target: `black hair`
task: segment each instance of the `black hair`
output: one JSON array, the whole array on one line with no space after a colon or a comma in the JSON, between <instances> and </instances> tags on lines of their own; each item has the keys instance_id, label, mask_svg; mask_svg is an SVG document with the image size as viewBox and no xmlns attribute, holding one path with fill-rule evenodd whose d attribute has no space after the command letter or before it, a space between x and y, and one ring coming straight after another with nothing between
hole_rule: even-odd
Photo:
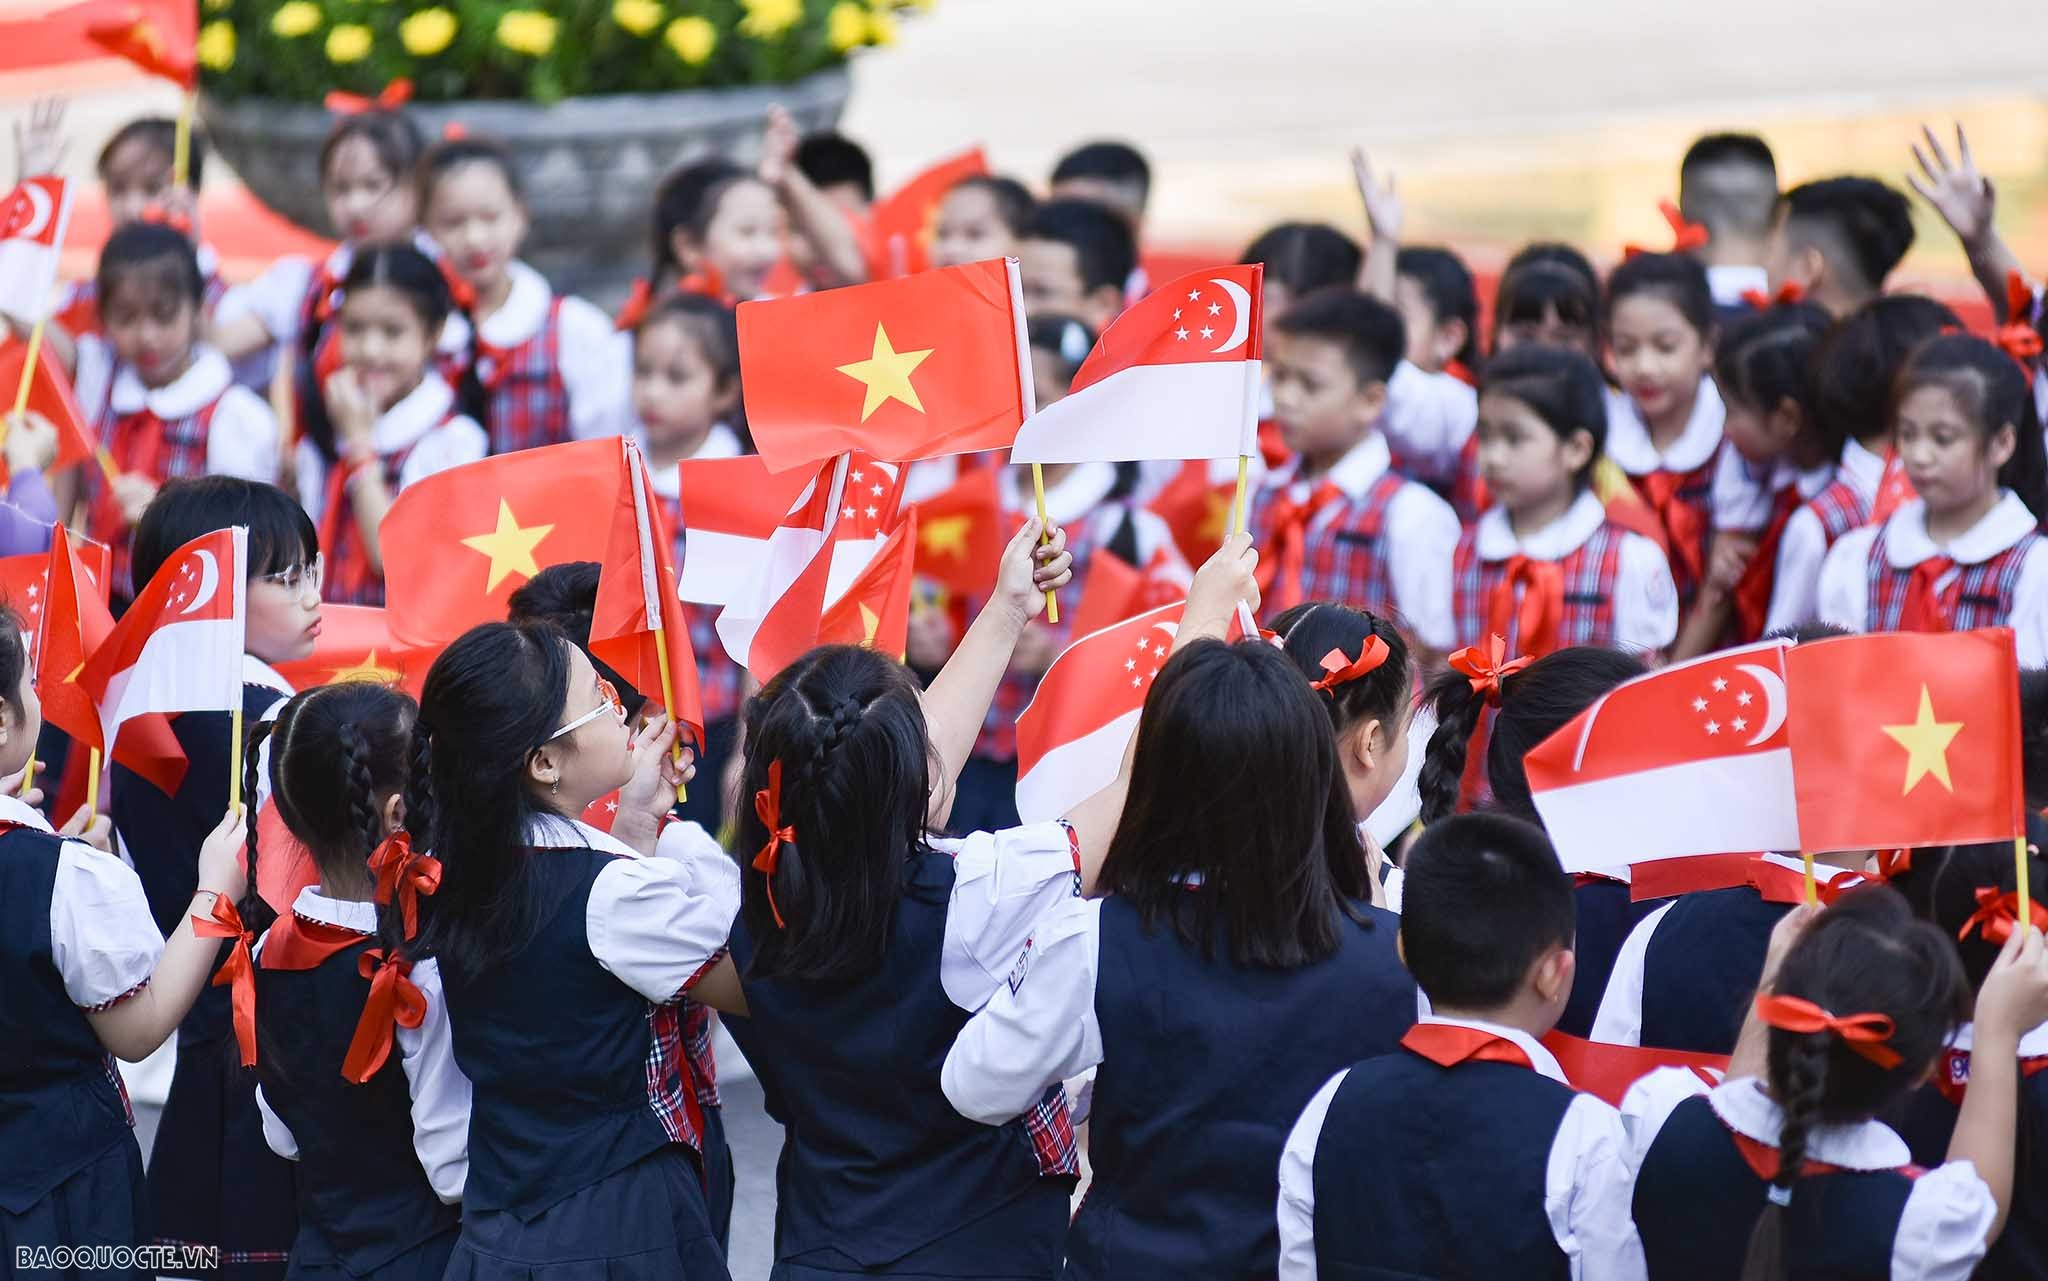
<instances>
[{"instance_id":1,"label":"black hair","mask_svg":"<svg viewBox=\"0 0 2048 1281\"><path fill-rule=\"evenodd\" d=\"M1085 323L1065 315L1043 315L1029 318L1027 325L1028 344L1033 349L1047 351L1060 362L1067 382L1071 380L1094 346L1096 336Z\"/></svg>"},{"instance_id":2,"label":"black hair","mask_svg":"<svg viewBox=\"0 0 2048 1281\"><path fill-rule=\"evenodd\" d=\"M1284 222L1268 229L1247 246L1240 260L1244 264L1262 263L1266 279L1286 286L1294 300L1332 286L1352 286L1358 279L1364 252L1354 239L1326 223Z\"/></svg>"},{"instance_id":3,"label":"black hair","mask_svg":"<svg viewBox=\"0 0 2048 1281\"><path fill-rule=\"evenodd\" d=\"M1960 319L1946 305L1925 296L1902 294L1875 298L1839 320L1823 335L1813 355L1813 422L1819 443L1829 458L1838 458L1849 439L1871 442L1889 436L1889 408L1893 379L1912 349L1948 328L1961 328Z\"/></svg>"},{"instance_id":4,"label":"black hair","mask_svg":"<svg viewBox=\"0 0 2048 1281\"><path fill-rule=\"evenodd\" d=\"M1772 988L1773 994L1804 999L1839 1017L1872 1012L1892 1019L1893 1031L1884 1044L1899 1058L1891 1068L1878 1066L1832 1030L1806 1033L1770 1028L1768 1036L1768 1086L1783 1115L1777 1145L1780 1164L1772 1186L1796 1197L1810 1137L1818 1125L1859 1123L1897 1103L1918 1085L1958 1025L1969 1018L1969 989L1951 940L1929 923L1915 919L1905 899L1886 885L1870 884L1851 889L1812 922L1785 955ZM1753 1229L1743 1277L1787 1277L1783 1208L1770 1202Z\"/></svg>"},{"instance_id":5,"label":"black hair","mask_svg":"<svg viewBox=\"0 0 2048 1281\"><path fill-rule=\"evenodd\" d=\"M636 715L648 699L629 681L589 651L593 615L601 577L601 565L592 561L575 561L547 566L512 592L508 599L508 621L515 624L550 625L582 649L599 675L613 685L629 717Z\"/></svg>"},{"instance_id":6,"label":"black hair","mask_svg":"<svg viewBox=\"0 0 2048 1281\"><path fill-rule=\"evenodd\" d=\"M352 139L361 139L370 145L380 164L400 183L412 180L425 147L423 136L412 118L402 111L374 109L363 112L338 116L322 143L319 155L319 172L325 178L335 153L342 144Z\"/></svg>"},{"instance_id":7,"label":"black hair","mask_svg":"<svg viewBox=\"0 0 2048 1281\"><path fill-rule=\"evenodd\" d=\"M1572 884L1543 830L1532 823L1502 815L1463 815L1426 826L1406 856L1400 932L1405 963L1432 1004L1465 1011L1497 1009L1515 999L1535 963L1554 948L1572 949L1576 923Z\"/></svg>"},{"instance_id":8,"label":"black hair","mask_svg":"<svg viewBox=\"0 0 2048 1281\"><path fill-rule=\"evenodd\" d=\"M2027 808L2036 814L2048 809L2048 671L2028 668L2020 673L2019 694L2024 786Z\"/></svg>"},{"instance_id":9,"label":"black hair","mask_svg":"<svg viewBox=\"0 0 2048 1281\"><path fill-rule=\"evenodd\" d=\"M101 251L96 277L96 288L103 309L120 282L135 277L146 277L151 288L163 288L197 309L203 302L205 279L198 262L195 246L186 234L164 223L136 221L114 230Z\"/></svg>"},{"instance_id":10,"label":"black hair","mask_svg":"<svg viewBox=\"0 0 2048 1281\"><path fill-rule=\"evenodd\" d=\"M18 721L25 717L25 705L19 695L28 660L25 644L26 636L21 616L11 600L0 600L0 698L13 712Z\"/></svg>"},{"instance_id":11,"label":"black hair","mask_svg":"<svg viewBox=\"0 0 2048 1281\"><path fill-rule=\"evenodd\" d=\"M146 508L133 533L131 561L133 580L138 590L157 574L162 565L184 545L211 532L239 525L248 527L248 574L252 578L311 563L319 553L318 532L299 501L275 485L223 475L176 479L166 483Z\"/></svg>"},{"instance_id":12,"label":"black hair","mask_svg":"<svg viewBox=\"0 0 2048 1281\"><path fill-rule=\"evenodd\" d=\"M699 294L672 290L655 300L638 327L642 332L660 323L675 324L684 330L696 343L721 384L737 385L742 375L735 309L715 299Z\"/></svg>"},{"instance_id":13,"label":"black hair","mask_svg":"<svg viewBox=\"0 0 2048 1281\"><path fill-rule=\"evenodd\" d=\"M1805 622L1773 629L1765 633L1763 639L1788 640L1795 644L1805 644L1822 640L1835 639L1854 634L1849 629L1837 624L1816 620L1810 620Z\"/></svg>"},{"instance_id":14,"label":"black hair","mask_svg":"<svg viewBox=\"0 0 2048 1281\"><path fill-rule=\"evenodd\" d=\"M1478 301L1473 277L1468 267L1456 253L1446 248L1433 246L1410 246L1399 249L1396 258L1397 275L1414 281L1427 300L1438 323L1456 320L1466 325L1466 340L1452 357L1476 373L1478 357Z\"/></svg>"},{"instance_id":15,"label":"black hair","mask_svg":"<svg viewBox=\"0 0 2048 1281\"><path fill-rule=\"evenodd\" d=\"M1539 822L1524 772L1523 757L1603 695L1647 670L1640 657L1617 650L1588 646L1559 648L1501 681L1498 715L1492 719L1486 751L1487 774L1495 811ZM1455 812L1472 736L1486 704L1463 674L1448 670L1431 681L1424 699L1434 708L1438 726L1429 742L1417 781L1422 801L1421 819L1426 825Z\"/></svg>"},{"instance_id":16,"label":"black hair","mask_svg":"<svg viewBox=\"0 0 2048 1281\"><path fill-rule=\"evenodd\" d=\"M671 171L656 189L652 210L651 239L651 260L655 283L660 284L669 276L682 274L673 247L674 233L681 228L699 232L708 219L700 220L700 210L714 190L750 172L727 158L715 156L698 160Z\"/></svg>"},{"instance_id":17,"label":"black hair","mask_svg":"<svg viewBox=\"0 0 2048 1281\"><path fill-rule=\"evenodd\" d=\"M1407 351L1405 329L1399 313L1385 302L1352 288L1332 288L1318 291L1294 303L1277 321L1278 331L1291 336L1310 337L1340 344L1359 387L1389 380Z\"/></svg>"},{"instance_id":18,"label":"black hair","mask_svg":"<svg viewBox=\"0 0 2048 1281\"><path fill-rule=\"evenodd\" d=\"M1624 300L1639 295L1655 297L1672 305L1692 328L1704 338L1711 338L1715 330L1715 306L1705 267L1690 254L1668 253L1643 253L1628 258L1614 269L1607 282L1606 315L1610 331L1616 310Z\"/></svg>"},{"instance_id":19,"label":"black hair","mask_svg":"<svg viewBox=\"0 0 2048 1281\"><path fill-rule=\"evenodd\" d=\"M407 829L442 862L442 879L416 943L421 955L438 956L442 970L461 981L527 945L545 911L532 870L531 828L542 821L568 819L542 799L529 784L528 761L557 729L566 700L571 669L569 641L550 625L489 623L464 633L437 657L427 675L415 725L406 795Z\"/></svg>"},{"instance_id":20,"label":"black hair","mask_svg":"<svg viewBox=\"0 0 2048 1281\"><path fill-rule=\"evenodd\" d=\"M167 164L175 164L177 122L169 117L145 116L127 122L111 135L98 153L94 170L105 182L109 165L116 152L131 142L139 142L162 155ZM194 192L200 188L203 174L206 146L203 131L194 125L188 132L186 184Z\"/></svg>"},{"instance_id":21,"label":"black hair","mask_svg":"<svg viewBox=\"0 0 2048 1281\"><path fill-rule=\"evenodd\" d=\"M779 827L793 828L796 839L782 843L773 877L745 871L741 915L756 946L748 974L842 985L874 974L891 942L907 859L924 848L933 752L916 682L905 667L865 647L838 645L815 648L777 675L746 705L742 799L769 787L769 768L780 763ZM765 844L769 834L752 804L738 806L738 847L752 851Z\"/></svg>"},{"instance_id":22,"label":"black hair","mask_svg":"<svg viewBox=\"0 0 2048 1281\"><path fill-rule=\"evenodd\" d=\"M1953 939L1966 981L1973 991L1979 989L2000 954L2003 942L1991 940L1972 920L1982 906L1977 897L1980 890L1992 890L2002 895L2017 891L2015 850L2012 840L1941 848L1913 849L1911 870L1901 875L1895 885L1946 938ZM2041 857L2042 820L2029 820L2029 886L2048 884L2048 861Z\"/></svg>"},{"instance_id":23,"label":"black hair","mask_svg":"<svg viewBox=\"0 0 2048 1281\"><path fill-rule=\"evenodd\" d=\"M429 357L424 376L439 377L431 355L447 317L457 309L444 268L408 242L386 242L359 246L340 289L345 309L347 297L364 288L389 288L400 294L418 317L426 335ZM333 425L321 396L304 397L304 435L330 464L340 456ZM472 358L465 363L455 389L460 406L472 416L481 419L487 398Z\"/></svg>"},{"instance_id":24,"label":"black hair","mask_svg":"<svg viewBox=\"0 0 2048 1281\"><path fill-rule=\"evenodd\" d=\"M875 194L872 163L866 150L859 144L835 131L824 131L803 136L796 149L793 163L814 186L821 188L852 183L864 200L872 201Z\"/></svg>"},{"instance_id":25,"label":"black hair","mask_svg":"<svg viewBox=\"0 0 2048 1281\"><path fill-rule=\"evenodd\" d=\"M497 169L515 202L523 206L525 197L516 162L508 148L493 140L473 135L444 139L428 149L418 162L419 204L424 212L438 183L456 170L470 165L481 164Z\"/></svg>"},{"instance_id":26,"label":"black hair","mask_svg":"<svg viewBox=\"0 0 2048 1281\"><path fill-rule=\"evenodd\" d=\"M1998 471L1997 482L2017 494L2039 522L2048 518L2048 457L2029 372L1994 344L1971 334L1937 335L1916 349L1899 375L1894 390L1893 411L1913 391L1931 385L1949 392L1979 435L1987 441L2000 427L2009 426L2016 432L2015 452Z\"/></svg>"},{"instance_id":27,"label":"black hair","mask_svg":"<svg viewBox=\"0 0 2048 1281\"><path fill-rule=\"evenodd\" d=\"M1583 431L1590 435L1592 450L1573 478L1580 489L1589 489L1607 437L1606 385L1599 370L1584 353L1574 349L1535 344L1516 346L1488 363L1482 383L1481 395L1507 396L1527 406L1561 440L1568 440L1573 433Z\"/></svg>"},{"instance_id":28,"label":"black hair","mask_svg":"<svg viewBox=\"0 0 2048 1281\"><path fill-rule=\"evenodd\" d=\"M1814 355L1833 320L1826 310L1811 302L1778 302L1735 321L1722 336L1716 354L1714 374L1724 395L1767 412L1789 399L1809 421L1815 404Z\"/></svg>"},{"instance_id":29,"label":"black hair","mask_svg":"<svg viewBox=\"0 0 2048 1281\"><path fill-rule=\"evenodd\" d=\"M1122 291L1137 263L1136 247L1129 225L1107 208L1092 201L1065 197L1044 202L1037 207L1023 233L1023 238L1046 240L1066 244L1074 250L1084 294L1109 286Z\"/></svg>"},{"instance_id":30,"label":"black hair","mask_svg":"<svg viewBox=\"0 0 2048 1281\"><path fill-rule=\"evenodd\" d=\"M1051 182L1055 184L1073 179L1089 178L1106 180L1128 188L1139 205L1143 205L1149 196L1151 173L1149 164L1135 147L1119 141L1099 141L1080 145L1059 159L1051 175Z\"/></svg>"},{"instance_id":31,"label":"black hair","mask_svg":"<svg viewBox=\"0 0 2048 1281\"><path fill-rule=\"evenodd\" d=\"M1562 323L1586 330L1591 351L1601 346L1602 291L1598 274L1583 254L1568 245L1541 242L1525 246L1508 261L1497 287L1492 326L1491 351L1500 352L1502 331L1511 324L1541 324L1545 311L1553 311Z\"/></svg>"},{"instance_id":32,"label":"black hair","mask_svg":"<svg viewBox=\"0 0 2048 1281\"><path fill-rule=\"evenodd\" d=\"M991 174L976 174L962 178L950 187L947 194L964 189L982 190L990 196L998 217L1013 236L1021 237L1025 232L1039 203L1027 187L1013 178Z\"/></svg>"},{"instance_id":33,"label":"black hair","mask_svg":"<svg viewBox=\"0 0 2048 1281\"><path fill-rule=\"evenodd\" d=\"M1726 132L1703 135L1690 146L1681 161L1679 205L1685 219L1705 225L1713 237L1730 235L1758 242L1768 235L1777 198L1777 172L1771 147L1755 134Z\"/></svg>"},{"instance_id":34,"label":"black hair","mask_svg":"<svg viewBox=\"0 0 2048 1281\"><path fill-rule=\"evenodd\" d=\"M1407 644L1392 620L1339 603L1303 602L1273 619L1272 630L1283 639L1282 650L1311 683L1326 676L1323 661L1334 649L1348 661L1356 661L1371 638L1377 637L1388 649L1382 665L1363 675L1317 693L1337 736L1366 721L1378 720L1391 736L1404 722L1413 702L1415 666Z\"/></svg>"},{"instance_id":35,"label":"black hair","mask_svg":"<svg viewBox=\"0 0 2048 1281\"><path fill-rule=\"evenodd\" d=\"M1344 915L1360 919L1352 904L1370 899L1366 857L1337 752L1331 719L1293 661L1257 639L1233 645L1202 639L1173 654L1158 672L1139 720L1126 806L1099 876L1102 892L1119 895L1136 910L1145 931L1170 928L1182 942L1212 957L1220 947L1235 965L1288 969L1315 963L1339 949Z\"/></svg>"},{"instance_id":36,"label":"black hair","mask_svg":"<svg viewBox=\"0 0 2048 1281\"><path fill-rule=\"evenodd\" d=\"M1915 236L1909 202L1903 194L1883 182L1864 177L1842 176L1804 183L1785 192L1778 204L1788 232L1814 240L1832 265L1849 277L1850 287L1874 294L1912 246Z\"/></svg>"}]
</instances>

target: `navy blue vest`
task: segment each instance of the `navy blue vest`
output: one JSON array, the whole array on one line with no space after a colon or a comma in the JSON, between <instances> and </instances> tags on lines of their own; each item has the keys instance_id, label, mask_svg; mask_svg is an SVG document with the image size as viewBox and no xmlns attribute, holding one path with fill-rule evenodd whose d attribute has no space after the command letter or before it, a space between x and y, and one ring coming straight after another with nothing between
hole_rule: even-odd
<instances>
[{"instance_id":1,"label":"navy blue vest","mask_svg":"<svg viewBox=\"0 0 2048 1281\"><path fill-rule=\"evenodd\" d=\"M1573 1090L1524 1066L1470 1061L1448 1069L1405 1049L1354 1067L1334 1096L1317 1143L1313 1173L1318 1274L1334 1281L1362 1281L1366 1278L1430 1277L1443 1281L1487 1281L1510 1276L1522 1281L1569 1278L1569 1260L1557 1243L1545 1209L1548 1162L1557 1132L1576 1095Z\"/></svg>"},{"instance_id":2,"label":"navy blue vest","mask_svg":"<svg viewBox=\"0 0 2048 1281\"><path fill-rule=\"evenodd\" d=\"M1635 1187L1633 1210L1651 1279L1735 1277L1741 1273L1753 1231L1766 1205L1768 1183L1754 1173L1705 1096L1694 1096L1674 1109L1644 1158ZM1900 1171L1818 1173L1799 1179L1784 1213L1787 1276L1807 1281L1889 1281L1894 1237L1914 1180Z\"/></svg>"},{"instance_id":3,"label":"navy blue vest","mask_svg":"<svg viewBox=\"0 0 2048 1281\"><path fill-rule=\"evenodd\" d=\"M442 970L456 1061L473 1086L465 1208L474 1211L510 1210L525 1220L660 1149L671 1141L649 1103L647 1075L652 1036L649 1002L603 968L591 953L586 930L587 903L593 882L613 856L589 849L537 849L530 854L538 899L555 907L522 949L472 976Z\"/></svg>"},{"instance_id":4,"label":"navy blue vest","mask_svg":"<svg viewBox=\"0 0 2048 1281\"><path fill-rule=\"evenodd\" d=\"M783 1261L830 1249L862 1268L884 1269L915 1256L918 1269L942 1275L1052 1276L1057 1270L1073 1181L1041 1176L1021 1120L993 1128L962 1118L943 1095L939 1080L945 1057L970 1014L951 1003L940 982L940 959L955 867L950 856L925 851L908 859L888 949L878 970L844 986L747 977L755 948L743 919L734 926L731 951L743 977L749 1017L728 1019L726 1025L760 1077L769 1113L786 1127L778 1173L777 1254Z\"/></svg>"},{"instance_id":5,"label":"navy blue vest","mask_svg":"<svg viewBox=\"0 0 2048 1281\"><path fill-rule=\"evenodd\" d=\"M2039 1281L2048 1275L2048 1070L2022 1079L2015 1172L2008 1219L2004 1228L1973 1275L1974 1281ZM1916 1163L1931 1168L1944 1162L1958 1113L1957 1107L1931 1085L1915 1091L1896 1130L1907 1140Z\"/></svg>"},{"instance_id":6,"label":"navy blue vest","mask_svg":"<svg viewBox=\"0 0 2048 1281\"><path fill-rule=\"evenodd\" d=\"M1726 1055L1731 1053L1760 979L1770 932L1791 905L1766 901L1753 887L1737 887L1682 895L1658 924L1645 954L1640 1044L1656 1048Z\"/></svg>"},{"instance_id":7,"label":"navy blue vest","mask_svg":"<svg viewBox=\"0 0 2048 1281\"><path fill-rule=\"evenodd\" d=\"M1310 1097L1338 1071L1359 1060L1392 1051L1416 1017L1415 984L1395 953L1398 916L1359 904L1363 924L1341 919L1339 951L1318 963L1292 970L1239 968L1221 943L1208 959L1167 926L1147 934L1134 908L1114 897L1103 902L1095 1005L1104 1044L1089 1127L1094 1181L1069 1235L1067 1278L1172 1277L1178 1279L1271 1277L1277 1265L1277 1169L1286 1138Z\"/></svg>"},{"instance_id":8,"label":"navy blue vest","mask_svg":"<svg viewBox=\"0 0 2048 1281\"><path fill-rule=\"evenodd\" d=\"M1628 935L1640 921L1667 903L1668 899L1633 900L1630 885L1596 877L1574 887L1576 927L1574 950L1576 963L1574 983L1568 1003L1557 1024L1558 1030L1583 1038L1588 1037L1620 951Z\"/></svg>"},{"instance_id":9,"label":"navy blue vest","mask_svg":"<svg viewBox=\"0 0 2048 1281\"><path fill-rule=\"evenodd\" d=\"M340 1070L371 985L358 974L358 956L373 941L367 938L309 970L257 969L258 1073L265 1100L291 1130L299 1149L298 1205L302 1229L315 1229L354 1274L364 1274L459 1223L460 1208L443 1204L432 1189L413 1147L410 1089L396 1044L384 1065L364 1085L350 1085Z\"/></svg>"},{"instance_id":10,"label":"navy blue vest","mask_svg":"<svg viewBox=\"0 0 2048 1281\"><path fill-rule=\"evenodd\" d=\"M0 1209L18 1215L119 1143L134 1142L108 1056L81 1010L70 999L53 957L50 917L61 839L23 827L0 832L0 1154Z\"/></svg>"}]
</instances>

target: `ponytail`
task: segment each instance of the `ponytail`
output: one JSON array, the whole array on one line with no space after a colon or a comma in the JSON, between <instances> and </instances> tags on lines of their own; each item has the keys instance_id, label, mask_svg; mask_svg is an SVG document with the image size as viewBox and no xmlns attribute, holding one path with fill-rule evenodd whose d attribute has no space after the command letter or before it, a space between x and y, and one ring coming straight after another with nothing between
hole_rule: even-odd
<instances>
[{"instance_id":1,"label":"ponytail","mask_svg":"<svg viewBox=\"0 0 2048 1281\"><path fill-rule=\"evenodd\" d=\"M1784 1213L1805 1163L1807 1146L1826 1094L1829 1057L1828 1033L1791 1034L1783 1053L1782 1083L1777 1072L1772 1075L1782 1118L1778 1142L1779 1166L1769 1185L1768 1200L1752 1232L1741 1275L1742 1281L1787 1281L1791 1274L1787 1258Z\"/></svg>"},{"instance_id":2,"label":"ponytail","mask_svg":"<svg viewBox=\"0 0 2048 1281\"><path fill-rule=\"evenodd\" d=\"M279 915L262 896L259 889L257 864L259 824L255 816L263 746L275 730L276 720L265 720L254 724L247 736L242 763L242 803L247 809L245 846L246 884L244 892L236 906L246 930L259 938L276 920Z\"/></svg>"},{"instance_id":3,"label":"ponytail","mask_svg":"<svg viewBox=\"0 0 2048 1281\"><path fill-rule=\"evenodd\" d=\"M1473 737L1478 730L1488 702L1464 675L1446 671L1431 680L1424 698L1436 717L1437 726L1430 737L1418 777L1418 789L1421 799L1420 820L1425 826L1456 812Z\"/></svg>"}]
</instances>

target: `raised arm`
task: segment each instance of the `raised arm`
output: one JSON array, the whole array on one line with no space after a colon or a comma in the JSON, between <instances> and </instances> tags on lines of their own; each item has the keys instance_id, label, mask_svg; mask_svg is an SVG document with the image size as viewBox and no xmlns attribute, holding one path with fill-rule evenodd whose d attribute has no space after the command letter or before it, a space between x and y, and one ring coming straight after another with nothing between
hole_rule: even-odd
<instances>
[{"instance_id":1,"label":"raised arm","mask_svg":"<svg viewBox=\"0 0 2048 1281\"><path fill-rule=\"evenodd\" d=\"M1961 123L1955 126L1957 155L1952 159L1929 126L1922 126L1926 149L1916 142L1911 147L1921 173L1905 175L1909 185L1936 210L1961 242L1973 273L2000 319L2008 319L2006 281L2010 273L2022 270L2020 261L1995 229L1995 187L1978 169Z\"/></svg>"}]
</instances>

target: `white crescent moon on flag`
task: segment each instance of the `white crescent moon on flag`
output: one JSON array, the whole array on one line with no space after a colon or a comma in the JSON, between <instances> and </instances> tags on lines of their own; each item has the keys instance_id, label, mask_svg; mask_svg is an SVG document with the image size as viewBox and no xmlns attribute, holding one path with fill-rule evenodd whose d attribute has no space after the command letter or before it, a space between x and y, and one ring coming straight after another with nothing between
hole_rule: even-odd
<instances>
[{"instance_id":1,"label":"white crescent moon on flag","mask_svg":"<svg viewBox=\"0 0 2048 1281\"><path fill-rule=\"evenodd\" d=\"M192 601L179 612L181 616L190 615L205 607L218 589L220 578L216 557L210 550L202 549L195 554L201 559L202 576L199 590Z\"/></svg>"},{"instance_id":2,"label":"white crescent moon on flag","mask_svg":"<svg viewBox=\"0 0 2048 1281\"><path fill-rule=\"evenodd\" d=\"M49 226L54 212L54 207L48 192L38 182L30 181L22 184L20 190L24 192L30 204L31 214L27 223L12 238L33 239L40 237Z\"/></svg>"},{"instance_id":3,"label":"white crescent moon on flag","mask_svg":"<svg viewBox=\"0 0 2048 1281\"><path fill-rule=\"evenodd\" d=\"M1222 354L1244 344L1249 336L1250 300L1248 291L1236 282L1222 278L1212 278L1211 283L1223 289L1231 299L1234 310L1234 327L1224 343L1213 350L1212 354Z\"/></svg>"},{"instance_id":4,"label":"white crescent moon on flag","mask_svg":"<svg viewBox=\"0 0 2048 1281\"><path fill-rule=\"evenodd\" d=\"M1768 740L1785 723L1787 712L1786 690L1782 679L1775 671L1759 665L1741 664L1738 669L1752 677L1762 687L1766 703L1764 724L1758 733L1747 745L1756 746Z\"/></svg>"},{"instance_id":5,"label":"white crescent moon on flag","mask_svg":"<svg viewBox=\"0 0 2048 1281\"><path fill-rule=\"evenodd\" d=\"M1151 628L1164 631L1170 640L1176 639L1178 623L1174 622L1160 622L1151 625Z\"/></svg>"}]
</instances>

